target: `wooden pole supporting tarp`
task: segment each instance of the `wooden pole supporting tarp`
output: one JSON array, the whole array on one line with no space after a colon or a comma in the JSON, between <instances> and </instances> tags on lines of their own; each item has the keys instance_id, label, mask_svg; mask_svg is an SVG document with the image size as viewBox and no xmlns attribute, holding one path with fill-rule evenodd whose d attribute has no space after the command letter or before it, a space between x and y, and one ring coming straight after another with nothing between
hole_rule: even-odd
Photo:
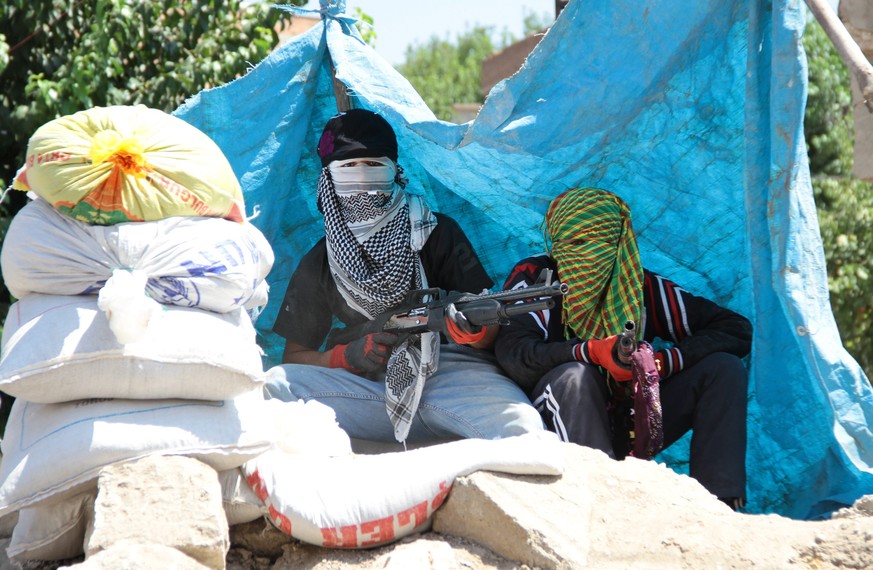
<instances>
[{"instance_id":1,"label":"wooden pole supporting tarp","mask_svg":"<svg viewBox=\"0 0 873 570\"><path fill-rule=\"evenodd\" d=\"M873 65L868 61L863 53L827 0L806 0L807 5L838 51L844 62L857 79L865 104L869 111L873 114Z\"/></svg>"}]
</instances>

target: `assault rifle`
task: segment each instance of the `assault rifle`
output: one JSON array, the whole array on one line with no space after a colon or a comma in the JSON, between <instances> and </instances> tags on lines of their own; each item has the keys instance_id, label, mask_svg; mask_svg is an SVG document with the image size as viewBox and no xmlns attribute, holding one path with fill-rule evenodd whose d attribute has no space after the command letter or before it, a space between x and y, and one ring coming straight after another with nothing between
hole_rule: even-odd
<instances>
[{"instance_id":1,"label":"assault rifle","mask_svg":"<svg viewBox=\"0 0 873 570\"><path fill-rule=\"evenodd\" d=\"M534 285L524 288L481 294L454 292L448 293L442 289L432 288L410 291L404 303L380 315L375 319L362 324L333 330L328 337L327 347L347 343L366 334L381 331L408 334L429 331L446 333L446 320L448 312L461 311L459 317L464 318L473 326L507 324L512 316L553 308L556 304L554 298L564 296L568 291L567 284L552 282L552 270L544 269Z\"/></svg>"}]
</instances>

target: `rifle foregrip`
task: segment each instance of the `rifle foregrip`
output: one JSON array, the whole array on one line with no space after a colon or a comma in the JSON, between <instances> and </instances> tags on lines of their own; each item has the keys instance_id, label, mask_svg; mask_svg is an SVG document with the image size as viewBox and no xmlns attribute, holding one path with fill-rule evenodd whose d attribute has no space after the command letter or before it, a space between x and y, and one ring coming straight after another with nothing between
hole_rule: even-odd
<instances>
[{"instance_id":1,"label":"rifle foregrip","mask_svg":"<svg viewBox=\"0 0 873 570\"><path fill-rule=\"evenodd\" d=\"M504 306L505 311L504 311L506 318L513 316L525 314L543 310L548 310L554 308L556 302L551 298Z\"/></svg>"},{"instance_id":2,"label":"rifle foregrip","mask_svg":"<svg viewBox=\"0 0 873 570\"><path fill-rule=\"evenodd\" d=\"M525 301L533 299L542 298L559 297L565 295L568 291L568 285L561 283L541 286L532 286L523 288L504 290L482 296L482 297L496 299L504 302L517 301Z\"/></svg>"},{"instance_id":3,"label":"rifle foregrip","mask_svg":"<svg viewBox=\"0 0 873 570\"><path fill-rule=\"evenodd\" d=\"M559 297L568 293L568 285L561 283L555 283L550 285L524 287L524 288L504 290L491 293L481 294L463 293L450 295L444 299L447 302L453 302L460 308L470 303L474 303L489 300L495 300L503 303L507 303L519 301L528 301L532 299Z\"/></svg>"},{"instance_id":4,"label":"rifle foregrip","mask_svg":"<svg viewBox=\"0 0 873 570\"><path fill-rule=\"evenodd\" d=\"M501 318L501 314L503 306L500 302L494 299L480 299L480 300L467 303L459 307L469 322L474 325L481 326L500 323Z\"/></svg>"},{"instance_id":5,"label":"rifle foregrip","mask_svg":"<svg viewBox=\"0 0 873 570\"><path fill-rule=\"evenodd\" d=\"M499 324L505 324L510 317L552 308L555 304L553 299L549 298L530 302L505 305L494 299L485 299L467 304L462 307L462 311L470 323L480 326Z\"/></svg>"}]
</instances>

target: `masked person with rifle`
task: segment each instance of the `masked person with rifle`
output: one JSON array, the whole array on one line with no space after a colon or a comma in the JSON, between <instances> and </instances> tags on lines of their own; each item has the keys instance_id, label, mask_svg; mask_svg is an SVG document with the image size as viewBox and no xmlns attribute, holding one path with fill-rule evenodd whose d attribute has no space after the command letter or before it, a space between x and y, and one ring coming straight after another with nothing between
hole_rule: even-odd
<instances>
[{"instance_id":1,"label":"masked person with rifle","mask_svg":"<svg viewBox=\"0 0 873 570\"><path fill-rule=\"evenodd\" d=\"M395 333L381 330L379 317L403 304L411 292L429 288L478 293L493 285L465 234L451 217L431 211L420 197L405 193L406 180L399 165L396 135L386 119L368 110L355 109L333 116L326 124L316 150L323 166L317 187L317 204L324 217L325 236L302 259L291 278L273 331L287 339L282 364L268 373L266 395L288 401L317 400L333 408L340 426L353 438L373 441L426 442L470 437L491 439L545 430L540 417L520 388L502 373L490 349L499 327L472 325L455 306L447 306L440 332ZM337 321L345 326L333 328Z\"/></svg>"},{"instance_id":2,"label":"masked person with rifle","mask_svg":"<svg viewBox=\"0 0 873 570\"><path fill-rule=\"evenodd\" d=\"M515 265L503 289L526 288L543 269L552 269L570 289L560 310L538 311L512 317L501 330L494 349L501 365L527 393L549 428L563 440L598 449L619 460L631 453L632 374L618 357L618 345L625 323L633 322L639 339L664 348L649 352L656 387L660 393L658 426L666 448L691 429L690 474L710 492L736 510L745 504L746 469L747 372L741 359L750 352L752 330L749 320L704 298L693 295L666 279L641 267L628 206L613 193L593 188L574 188L551 201L545 221L550 253L526 258Z\"/></svg>"}]
</instances>

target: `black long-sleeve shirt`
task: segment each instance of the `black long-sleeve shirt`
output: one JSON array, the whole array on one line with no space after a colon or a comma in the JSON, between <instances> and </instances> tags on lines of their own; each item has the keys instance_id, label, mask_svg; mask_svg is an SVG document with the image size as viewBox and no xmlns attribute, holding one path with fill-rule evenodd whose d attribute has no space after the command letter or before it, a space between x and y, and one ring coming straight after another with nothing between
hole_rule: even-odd
<instances>
[{"instance_id":1,"label":"black long-sleeve shirt","mask_svg":"<svg viewBox=\"0 0 873 570\"><path fill-rule=\"evenodd\" d=\"M367 318L348 305L338 290L328 264L326 243L323 237L302 259L289 282L281 308L272 330L290 342L315 350L320 348L337 320L350 327L366 322ZM438 223L426 241L420 253L422 266L429 286L451 290L478 293L492 287L493 283L480 261L471 243L456 221L451 217L435 212Z\"/></svg>"},{"instance_id":2,"label":"black long-sleeve shirt","mask_svg":"<svg viewBox=\"0 0 873 570\"><path fill-rule=\"evenodd\" d=\"M657 337L674 345L659 351L663 364L661 375L665 377L692 366L711 353L726 352L743 358L751 351L752 327L748 319L705 298L693 295L672 282L648 270L644 270L642 339L652 343ZM583 339L567 338L560 308L535 312L512 317L509 324L501 327L495 346L495 352L499 362L509 376L529 393L544 374L556 366L574 360L573 347ZM526 258L515 265L503 289L523 288L535 283L542 269L550 269L557 275L556 261L545 255Z\"/></svg>"}]
</instances>

